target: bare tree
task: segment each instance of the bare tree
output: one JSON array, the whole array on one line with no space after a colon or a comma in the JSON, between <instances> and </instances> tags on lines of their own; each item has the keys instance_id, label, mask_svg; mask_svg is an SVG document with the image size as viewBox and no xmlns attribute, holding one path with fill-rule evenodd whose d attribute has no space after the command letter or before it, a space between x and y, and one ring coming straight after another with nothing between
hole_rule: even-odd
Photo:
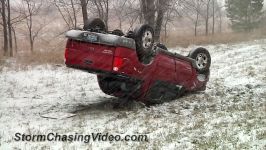
<instances>
[{"instance_id":1,"label":"bare tree","mask_svg":"<svg viewBox=\"0 0 266 150\"><path fill-rule=\"evenodd\" d=\"M166 1L162 0L158 0L157 3L157 16L155 24L155 36L154 34L155 41L159 41L160 37L161 27L163 22L164 16L165 13L167 8L166 7Z\"/></svg>"},{"instance_id":2,"label":"bare tree","mask_svg":"<svg viewBox=\"0 0 266 150\"><path fill-rule=\"evenodd\" d=\"M181 4L180 4L183 9L182 10L183 15L187 18L193 23L194 35L195 36L197 36L198 31L198 27L200 24L201 19L204 15L204 10L202 9L203 7L203 1L201 0L189 0L185 1L182 1Z\"/></svg>"},{"instance_id":3,"label":"bare tree","mask_svg":"<svg viewBox=\"0 0 266 150\"><path fill-rule=\"evenodd\" d=\"M196 13L196 18L194 28L194 35L197 36L197 29L199 21L200 9L200 3L201 5L200 0L196 0L196 9L195 7Z\"/></svg>"},{"instance_id":4,"label":"bare tree","mask_svg":"<svg viewBox=\"0 0 266 150\"><path fill-rule=\"evenodd\" d=\"M1 10L3 24L3 28L4 44L4 55L7 56L8 54L8 33L6 15L6 9L5 4L6 0L1 0L1 8L2 12Z\"/></svg>"},{"instance_id":5,"label":"bare tree","mask_svg":"<svg viewBox=\"0 0 266 150\"><path fill-rule=\"evenodd\" d=\"M79 14L81 4L80 1L81 0L53 0L53 3L55 7L56 7L60 14L66 24L68 29L77 28L77 22L78 24L77 16L78 12Z\"/></svg>"},{"instance_id":6,"label":"bare tree","mask_svg":"<svg viewBox=\"0 0 266 150\"><path fill-rule=\"evenodd\" d=\"M209 0L205 1L201 0L187 0L185 1L181 1L181 7L183 8L182 12L185 14L186 18L189 18L192 22L194 26L194 35L197 36L198 28L201 24L201 22L203 22L205 29L205 35L207 35L209 34L210 24L210 17L212 20L212 34L216 33L215 32L215 24L217 21L216 17L219 15L220 15L220 24L222 20L221 16L222 6L219 5L222 5L218 3L217 0Z\"/></svg>"},{"instance_id":7,"label":"bare tree","mask_svg":"<svg viewBox=\"0 0 266 150\"><path fill-rule=\"evenodd\" d=\"M19 5L19 3L15 3L15 5L13 1L14 6L13 4L12 8L10 4L10 10L12 13L12 17L10 14L10 25L9 25L11 29L9 29L9 33L10 31L12 32L8 34L11 36L8 36L12 38L11 39L10 43L14 41L14 46L16 54L18 50L17 41L16 30L16 26L22 23L23 23L23 21L29 16L27 16L22 13L23 11L23 10ZM12 44L12 54L13 52L13 42ZM17 0L16 2L18 2ZM11 51L10 52L11 54Z\"/></svg>"},{"instance_id":8,"label":"bare tree","mask_svg":"<svg viewBox=\"0 0 266 150\"><path fill-rule=\"evenodd\" d=\"M13 56L13 51L12 36L12 27L11 20L10 5L10 0L7 0L7 16L8 20L7 18L8 31L8 35L9 39L8 38L9 42L9 51L10 53L9 54L12 58Z\"/></svg>"},{"instance_id":9,"label":"bare tree","mask_svg":"<svg viewBox=\"0 0 266 150\"><path fill-rule=\"evenodd\" d=\"M81 4L83 19L83 23L85 24L88 20L88 16L87 7L88 1L86 0L80 0Z\"/></svg>"},{"instance_id":10,"label":"bare tree","mask_svg":"<svg viewBox=\"0 0 266 150\"><path fill-rule=\"evenodd\" d=\"M205 35L208 35L209 31L209 18L210 14L209 16L210 2L212 0L207 0L206 5L206 10L205 23Z\"/></svg>"},{"instance_id":11,"label":"bare tree","mask_svg":"<svg viewBox=\"0 0 266 150\"><path fill-rule=\"evenodd\" d=\"M125 4L121 3L123 5L119 8L124 8L122 9L121 9L119 13L115 13L119 16L123 15L121 16L123 17L119 17L121 21L119 22L125 22L129 25L129 29L127 30L131 30L134 24L137 24L135 23L141 20L137 18L140 18L141 10L140 12L139 2L134 0L127 0L123 2L125 2ZM122 25L121 23L121 27L122 29Z\"/></svg>"},{"instance_id":12,"label":"bare tree","mask_svg":"<svg viewBox=\"0 0 266 150\"><path fill-rule=\"evenodd\" d=\"M16 31L13 25L12 27L12 31L14 40L15 52L16 54L18 51L17 40Z\"/></svg>"},{"instance_id":13,"label":"bare tree","mask_svg":"<svg viewBox=\"0 0 266 150\"><path fill-rule=\"evenodd\" d=\"M73 0L70 0L71 4L71 6L73 13L74 24L74 28L78 27L77 26L77 15L75 9Z\"/></svg>"},{"instance_id":14,"label":"bare tree","mask_svg":"<svg viewBox=\"0 0 266 150\"><path fill-rule=\"evenodd\" d=\"M143 17L141 17L145 20L143 21L148 24L154 28L155 26L155 17L156 9L155 0L140 0L140 4L141 10Z\"/></svg>"},{"instance_id":15,"label":"bare tree","mask_svg":"<svg viewBox=\"0 0 266 150\"><path fill-rule=\"evenodd\" d=\"M10 2L10 0L3 0L5 4L3 7L5 7L3 10L6 12L2 12L2 5L1 6L1 14L5 16L4 18L2 15L2 20L6 20L0 23L6 30L6 35L4 32L4 39L8 39L6 41L4 40L5 54L7 57L8 53L11 57L14 55L13 50L13 40L14 38L15 52L17 52L17 45L16 32L14 26L17 24L21 23L27 16L23 16L21 12L22 12L21 9L17 9L13 6L14 7L11 7ZM15 6L19 5L16 3ZM19 1L15 1L17 2ZM5 31L4 29L3 31ZM2 0L1 1L2 3Z\"/></svg>"},{"instance_id":16,"label":"bare tree","mask_svg":"<svg viewBox=\"0 0 266 150\"><path fill-rule=\"evenodd\" d=\"M212 35L214 35L215 29L215 0L212 0Z\"/></svg>"},{"instance_id":17,"label":"bare tree","mask_svg":"<svg viewBox=\"0 0 266 150\"><path fill-rule=\"evenodd\" d=\"M179 11L179 4L180 0L172 0L169 2L169 6L165 14L163 26L164 28L164 38L166 41L167 35L167 28L170 23L173 23L174 20L176 20L176 18L180 18L182 16ZM164 42L166 42L165 40Z\"/></svg>"},{"instance_id":18,"label":"bare tree","mask_svg":"<svg viewBox=\"0 0 266 150\"><path fill-rule=\"evenodd\" d=\"M223 18L222 20L223 15L222 8L224 6L220 6L222 7L219 7L218 11L219 19L219 31L221 34L222 30L222 24Z\"/></svg>"},{"instance_id":19,"label":"bare tree","mask_svg":"<svg viewBox=\"0 0 266 150\"><path fill-rule=\"evenodd\" d=\"M126 4L131 3L130 0L116 0L115 2L114 0L112 7L114 11L114 13L117 18L119 22L118 27L119 25L119 29L122 29L122 25L128 15L131 15L129 14L128 13L129 9L132 9Z\"/></svg>"},{"instance_id":20,"label":"bare tree","mask_svg":"<svg viewBox=\"0 0 266 150\"><path fill-rule=\"evenodd\" d=\"M144 22L148 24L155 29L155 33L154 38L155 36L155 41L159 41L160 37L161 27L163 22L164 16L165 13L169 6L169 0L140 0L140 4L141 10L144 20Z\"/></svg>"},{"instance_id":21,"label":"bare tree","mask_svg":"<svg viewBox=\"0 0 266 150\"><path fill-rule=\"evenodd\" d=\"M40 32L44 27L45 25L42 24L37 27L38 26L34 26L35 24L33 17L39 14L42 6L42 2L40 2L33 0L22 0L22 6L24 10L22 13L26 18L25 20L27 29L30 46L30 49L32 53L34 50L34 43Z\"/></svg>"},{"instance_id":22,"label":"bare tree","mask_svg":"<svg viewBox=\"0 0 266 150\"><path fill-rule=\"evenodd\" d=\"M109 13L109 0L92 0L92 4L96 7L99 18L103 20L106 25L107 30L108 29L108 25Z\"/></svg>"}]
</instances>

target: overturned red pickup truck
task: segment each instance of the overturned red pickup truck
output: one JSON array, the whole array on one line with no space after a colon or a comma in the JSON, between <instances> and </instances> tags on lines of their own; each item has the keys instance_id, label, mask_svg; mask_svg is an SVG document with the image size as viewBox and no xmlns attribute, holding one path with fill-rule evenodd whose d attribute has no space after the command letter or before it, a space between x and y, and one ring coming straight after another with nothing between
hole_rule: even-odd
<instances>
[{"instance_id":1,"label":"overturned red pickup truck","mask_svg":"<svg viewBox=\"0 0 266 150\"><path fill-rule=\"evenodd\" d=\"M130 31L125 35L121 30L107 31L104 22L97 18L92 18L85 24L83 30L71 30L66 33L67 41L65 53L65 64L69 67L84 70L97 75L98 83L101 90L105 93L116 97L130 99L144 102L145 103L159 103L171 100L181 96L184 92L201 91L206 90L206 85L209 79L211 60L210 54L206 49L201 47L191 51L188 57L175 53L170 53L162 43L154 43L154 32L151 26L145 24L137 26L134 31Z\"/></svg>"}]
</instances>

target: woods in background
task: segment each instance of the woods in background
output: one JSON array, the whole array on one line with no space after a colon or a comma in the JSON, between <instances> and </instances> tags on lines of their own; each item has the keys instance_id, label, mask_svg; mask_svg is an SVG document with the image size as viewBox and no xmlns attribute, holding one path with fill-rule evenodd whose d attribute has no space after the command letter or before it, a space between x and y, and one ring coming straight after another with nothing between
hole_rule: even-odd
<instances>
[{"instance_id":1,"label":"woods in background","mask_svg":"<svg viewBox=\"0 0 266 150\"><path fill-rule=\"evenodd\" d=\"M250 31L255 28L257 28L262 20L262 18L263 10L262 12L263 6L263 0L227 0L226 3L226 5L227 15L230 20L232 24L232 29L236 31Z\"/></svg>"},{"instance_id":2,"label":"woods in background","mask_svg":"<svg viewBox=\"0 0 266 150\"><path fill-rule=\"evenodd\" d=\"M7 0L1 0L1 13L2 21L1 23L3 27L3 45L4 55L6 56L10 56L12 57L14 52L14 48L15 48L15 52L17 52L18 46L17 47L17 42L16 25L21 24L25 24L26 33L25 34L29 42L31 52L33 52L34 48L34 43L40 32L45 26L45 25L38 20L33 17L36 16L40 15L46 6L42 4L42 1L28 0L21 0L12 7L11 6L11 2L13 1ZM45 16L41 19L44 21Z\"/></svg>"},{"instance_id":3,"label":"woods in background","mask_svg":"<svg viewBox=\"0 0 266 150\"><path fill-rule=\"evenodd\" d=\"M1 21L2 43L1 48L5 56L12 56L18 51L18 37L26 39L29 46L29 51L34 52L36 41L49 41L46 37L50 35L50 42L56 37L61 36L67 30L80 27L87 21L89 17L98 17L102 19L110 30L115 29L120 29L126 32L133 29L133 26L137 24L146 23L153 27L155 31L155 40L158 41L167 39L168 34L177 29L183 30L187 30L195 36L204 35L212 35L223 32L226 24L235 31L252 31L260 26L262 19L265 14L263 10L263 0L227 0L224 2L217 0L129 0L18 0L14 1L6 0L1 0L1 5L0 9L1 17Z\"/></svg>"},{"instance_id":4,"label":"woods in background","mask_svg":"<svg viewBox=\"0 0 266 150\"><path fill-rule=\"evenodd\" d=\"M10 52L9 56L13 57L13 51L12 40L11 27L12 29L11 25L10 8L10 0L1 0L1 8L2 24L3 28L4 42L3 41L4 45L3 47L4 53L5 54L3 55L8 56L8 51L10 51Z\"/></svg>"}]
</instances>

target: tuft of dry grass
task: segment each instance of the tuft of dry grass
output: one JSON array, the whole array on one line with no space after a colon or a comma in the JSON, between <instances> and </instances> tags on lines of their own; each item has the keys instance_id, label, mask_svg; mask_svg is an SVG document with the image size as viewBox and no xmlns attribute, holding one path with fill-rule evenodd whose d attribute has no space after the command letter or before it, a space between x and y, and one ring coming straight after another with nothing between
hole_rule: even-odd
<instances>
[{"instance_id":1,"label":"tuft of dry grass","mask_svg":"<svg viewBox=\"0 0 266 150\"><path fill-rule=\"evenodd\" d=\"M7 56L3 56L3 52L0 52L0 65L7 66L9 66L21 68L26 68L29 66L34 66L46 64L56 65L59 64L63 65L64 63L64 58L65 42L66 44L65 38L55 38L55 39L47 41L43 40L39 40L34 46L34 51L30 53L30 47L27 40L18 40L18 47L17 52L15 49L14 52L14 56L12 57ZM5 61L8 60L10 61Z\"/></svg>"},{"instance_id":2,"label":"tuft of dry grass","mask_svg":"<svg viewBox=\"0 0 266 150\"><path fill-rule=\"evenodd\" d=\"M16 57L16 62L21 65L25 66L29 65L33 65L50 64L63 64L64 62L64 52L63 50L59 50L55 51L55 50L53 51L35 51L32 53L27 53L21 54L17 56Z\"/></svg>"},{"instance_id":3,"label":"tuft of dry grass","mask_svg":"<svg viewBox=\"0 0 266 150\"><path fill-rule=\"evenodd\" d=\"M190 45L197 45L216 44L224 44L241 42L246 41L250 41L250 40L266 38L266 28L262 28L248 33L233 33L235 32L227 33L222 33L211 35L206 36L204 35L195 36L189 35L191 36L184 35L186 36L181 36L176 33L173 32L167 36L165 44L170 47L180 46L183 47L187 47Z\"/></svg>"},{"instance_id":4,"label":"tuft of dry grass","mask_svg":"<svg viewBox=\"0 0 266 150\"><path fill-rule=\"evenodd\" d=\"M5 61L5 59L2 53L0 53L0 66L4 65Z\"/></svg>"}]
</instances>

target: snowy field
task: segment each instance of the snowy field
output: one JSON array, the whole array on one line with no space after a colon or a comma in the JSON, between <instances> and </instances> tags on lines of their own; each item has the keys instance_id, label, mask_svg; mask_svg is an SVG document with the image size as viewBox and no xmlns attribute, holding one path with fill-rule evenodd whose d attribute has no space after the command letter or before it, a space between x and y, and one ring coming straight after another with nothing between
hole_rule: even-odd
<instances>
[{"instance_id":1,"label":"snowy field","mask_svg":"<svg viewBox=\"0 0 266 150\"><path fill-rule=\"evenodd\" d=\"M173 149L266 149L266 40L259 40L250 42L227 45L212 45L206 46L210 51L212 58L211 77L205 92L194 93L164 104L146 107L138 103L132 103L122 108L116 109L112 107L117 103L118 99L106 95L101 92L97 85L96 76L77 70L69 69L64 66L51 66L47 65L21 69L12 66L8 67L0 66L0 149L97 149ZM64 134L88 134L94 132L117 134L148 134L149 142L92 142L88 143L78 142L18 142L13 139L16 132L28 134L46 134L52 132ZM186 49L172 50L184 54L195 46ZM43 118L47 114L56 118ZM68 114L76 115L68 118L63 116Z\"/></svg>"}]
</instances>

